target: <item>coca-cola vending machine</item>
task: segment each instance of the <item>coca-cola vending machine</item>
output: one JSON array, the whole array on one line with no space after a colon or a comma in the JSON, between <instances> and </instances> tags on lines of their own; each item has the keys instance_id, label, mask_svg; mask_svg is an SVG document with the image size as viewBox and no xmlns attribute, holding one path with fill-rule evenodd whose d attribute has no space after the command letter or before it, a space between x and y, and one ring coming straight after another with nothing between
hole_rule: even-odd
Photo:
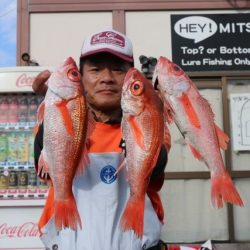
<instances>
[{"instance_id":1,"label":"coca-cola vending machine","mask_svg":"<svg viewBox=\"0 0 250 250\"><path fill-rule=\"evenodd\" d=\"M33 93L31 87L34 77L44 69L41 67L15 67L13 68L0 68L0 250L16 249L44 249L43 245L40 240L37 225L40 216L44 205L48 190L48 183L40 180L37 176L34 167L34 127L36 123L36 117L37 109L43 98Z\"/></svg>"}]
</instances>

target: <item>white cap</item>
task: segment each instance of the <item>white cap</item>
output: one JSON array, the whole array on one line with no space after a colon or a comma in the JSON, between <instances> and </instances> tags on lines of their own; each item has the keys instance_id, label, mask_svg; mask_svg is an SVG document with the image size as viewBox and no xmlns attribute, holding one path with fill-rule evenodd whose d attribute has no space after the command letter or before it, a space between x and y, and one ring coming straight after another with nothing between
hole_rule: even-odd
<instances>
[{"instance_id":1,"label":"white cap","mask_svg":"<svg viewBox=\"0 0 250 250\"><path fill-rule=\"evenodd\" d=\"M82 46L80 59L88 56L91 55L104 52L110 53L126 61L130 62L134 62L133 55L133 49L132 44L128 37L127 37L123 34L115 30L111 29L106 29L93 34L92 34L85 39Z\"/></svg>"}]
</instances>

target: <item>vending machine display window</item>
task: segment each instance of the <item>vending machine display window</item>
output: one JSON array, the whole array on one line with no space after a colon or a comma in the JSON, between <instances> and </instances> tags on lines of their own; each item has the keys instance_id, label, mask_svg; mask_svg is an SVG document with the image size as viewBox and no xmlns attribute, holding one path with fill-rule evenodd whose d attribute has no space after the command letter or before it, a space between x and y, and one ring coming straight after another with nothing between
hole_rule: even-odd
<instances>
[{"instance_id":1,"label":"vending machine display window","mask_svg":"<svg viewBox=\"0 0 250 250\"><path fill-rule=\"evenodd\" d=\"M41 199L46 197L48 188L48 183L38 178L34 166L34 128L36 124L37 115L37 109L43 98L32 93L2 93L0 96L0 200Z\"/></svg>"}]
</instances>

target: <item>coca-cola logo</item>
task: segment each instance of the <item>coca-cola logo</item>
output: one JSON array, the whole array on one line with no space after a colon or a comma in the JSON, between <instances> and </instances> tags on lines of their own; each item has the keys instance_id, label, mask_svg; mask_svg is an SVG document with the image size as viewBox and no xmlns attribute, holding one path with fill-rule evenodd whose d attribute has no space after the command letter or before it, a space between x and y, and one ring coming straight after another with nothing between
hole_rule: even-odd
<instances>
[{"instance_id":1,"label":"coca-cola logo","mask_svg":"<svg viewBox=\"0 0 250 250\"><path fill-rule=\"evenodd\" d=\"M24 73L22 74L17 78L16 85L17 87L32 86L32 84L34 80L35 77L28 76L26 75L28 74Z\"/></svg>"},{"instance_id":2,"label":"coca-cola logo","mask_svg":"<svg viewBox=\"0 0 250 250\"><path fill-rule=\"evenodd\" d=\"M15 226L8 225L7 223L0 224L0 239L3 238L9 237L10 238L15 237L19 238L30 237L39 237L38 226L36 223L31 222L27 222L17 226L13 225Z\"/></svg>"}]
</instances>

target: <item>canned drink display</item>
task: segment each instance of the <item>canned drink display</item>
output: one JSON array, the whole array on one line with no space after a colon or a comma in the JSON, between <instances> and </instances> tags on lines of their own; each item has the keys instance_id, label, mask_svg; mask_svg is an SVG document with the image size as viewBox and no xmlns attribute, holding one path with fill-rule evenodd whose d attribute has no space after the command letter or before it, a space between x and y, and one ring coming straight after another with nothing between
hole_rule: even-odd
<instances>
[{"instance_id":1,"label":"canned drink display","mask_svg":"<svg viewBox=\"0 0 250 250\"><path fill-rule=\"evenodd\" d=\"M38 179L35 169L30 169L28 172L28 187L31 188L37 188L37 183Z\"/></svg>"},{"instance_id":2,"label":"canned drink display","mask_svg":"<svg viewBox=\"0 0 250 250\"><path fill-rule=\"evenodd\" d=\"M10 171L9 172L9 189L17 189L18 187L18 174L16 170L12 170Z\"/></svg>"},{"instance_id":3,"label":"canned drink display","mask_svg":"<svg viewBox=\"0 0 250 250\"><path fill-rule=\"evenodd\" d=\"M18 174L18 187L21 188L27 188L28 186L28 171L24 170L20 170Z\"/></svg>"},{"instance_id":4,"label":"canned drink display","mask_svg":"<svg viewBox=\"0 0 250 250\"><path fill-rule=\"evenodd\" d=\"M8 141L7 134L3 132L0 132L0 165L5 164L7 160L8 154Z\"/></svg>"},{"instance_id":5,"label":"canned drink display","mask_svg":"<svg viewBox=\"0 0 250 250\"><path fill-rule=\"evenodd\" d=\"M9 176L7 171L5 170L0 170L0 189L7 189L9 185Z\"/></svg>"}]
</instances>

